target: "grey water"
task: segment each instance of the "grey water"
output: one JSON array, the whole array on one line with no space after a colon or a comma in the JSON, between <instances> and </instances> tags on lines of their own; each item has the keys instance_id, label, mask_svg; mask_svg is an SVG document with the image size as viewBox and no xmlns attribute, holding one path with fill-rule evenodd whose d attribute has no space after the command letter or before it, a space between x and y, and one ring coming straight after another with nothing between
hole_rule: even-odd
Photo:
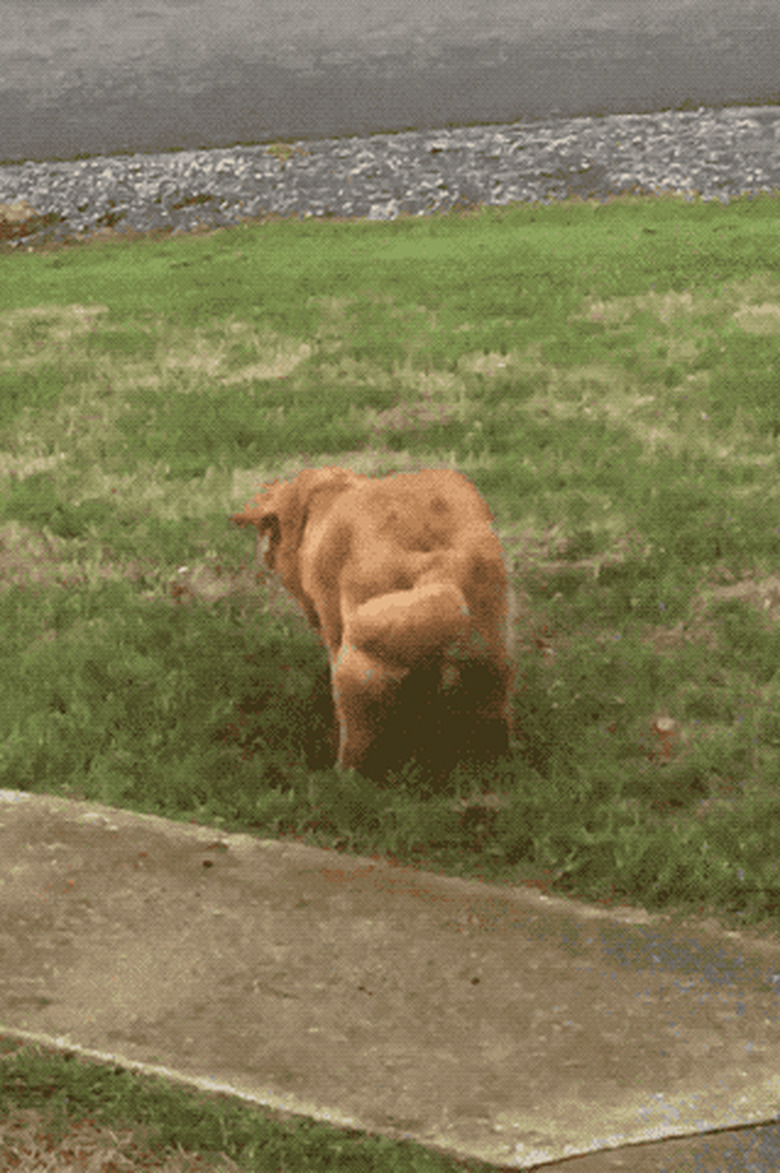
<instances>
[{"instance_id":1,"label":"grey water","mask_svg":"<svg viewBox=\"0 0 780 1173\"><path fill-rule=\"evenodd\" d=\"M772 0L578 0L372 0L158 0L3 0L4 35L0 42L0 162L227 146L286 138L317 138L490 122L530 121L550 117L780 102L780 4Z\"/></svg>"}]
</instances>

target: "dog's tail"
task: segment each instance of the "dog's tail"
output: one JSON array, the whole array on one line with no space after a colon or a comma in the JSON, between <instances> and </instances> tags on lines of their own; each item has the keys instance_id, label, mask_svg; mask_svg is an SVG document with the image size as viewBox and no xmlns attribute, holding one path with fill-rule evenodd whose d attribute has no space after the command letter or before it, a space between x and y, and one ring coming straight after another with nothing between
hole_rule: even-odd
<instances>
[{"instance_id":1,"label":"dog's tail","mask_svg":"<svg viewBox=\"0 0 780 1173\"><path fill-rule=\"evenodd\" d=\"M348 621L345 632L346 640L379 660L411 668L426 658L454 643L460 644L467 639L471 624L471 614L464 595L453 583L435 583L376 596L358 607Z\"/></svg>"}]
</instances>

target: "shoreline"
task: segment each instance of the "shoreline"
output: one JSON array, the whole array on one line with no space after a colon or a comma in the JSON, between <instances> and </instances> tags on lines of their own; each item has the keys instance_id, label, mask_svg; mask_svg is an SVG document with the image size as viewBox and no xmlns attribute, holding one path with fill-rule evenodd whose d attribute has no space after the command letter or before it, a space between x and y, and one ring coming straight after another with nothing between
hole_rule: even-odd
<instances>
[{"instance_id":1,"label":"shoreline","mask_svg":"<svg viewBox=\"0 0 780 1173\"><path fill-rule=\"evenodd\" d=\"M386 219L445 211L454 207L552 201L574 196L602 199L625 193L674 193L724 201L742 194L780 191L780 106L739 106L641 114L592 116L371 135L146 154L92 156L71 161L25 162L0 167L0 238L9 247L85 238L97 233L189 232L274 216Z\"/></svg>"}]
</instances>

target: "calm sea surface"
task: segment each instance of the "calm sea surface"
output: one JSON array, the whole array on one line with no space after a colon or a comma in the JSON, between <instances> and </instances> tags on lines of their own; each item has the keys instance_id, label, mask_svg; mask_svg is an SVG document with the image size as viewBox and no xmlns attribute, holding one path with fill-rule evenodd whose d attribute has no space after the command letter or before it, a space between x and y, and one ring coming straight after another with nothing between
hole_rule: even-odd
<instances>
[{"instance_id":1,"label":"calm sea surface","mask_svg":"<svg viewBox=\"0 0 780 1173\"><path fill-rule=\"evenodd\" d=\"M483 122L507 122L559 115L652 111L669 106L780 102L780 0L479 0L279 0L6 0L2 0L3 36L0 40L0 160L67 158L75 155L221 146L287 137L313 138Z\"/></svg>"}]
</instances>

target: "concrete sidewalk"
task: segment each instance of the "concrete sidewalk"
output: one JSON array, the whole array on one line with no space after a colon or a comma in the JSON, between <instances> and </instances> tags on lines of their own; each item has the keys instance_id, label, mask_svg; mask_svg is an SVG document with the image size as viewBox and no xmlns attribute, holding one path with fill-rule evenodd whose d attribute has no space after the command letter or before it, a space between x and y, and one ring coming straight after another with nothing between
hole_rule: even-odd
<instances>
[{"instance_id":1,"label":"concrete sidewalk","mask_svg":"<svg viewBox=\"0 0 780 1173\"><path fill-rule=\"evenodd\" d=\"M680 925L634 910L605 910L542 895L531 889L483 885L288 843L255 839L61 799L0 791L0 1031L112 1057L113 1062L168 1072L197 1086L229 1088L259 1103L519 1168L603 1149L774 1119L780 1104L780 941L749 933L729 933L709 923ZM585 1158L581 1171L662 1168L642 1160L665 1145Z\"/></svg>"}]
</instances>

